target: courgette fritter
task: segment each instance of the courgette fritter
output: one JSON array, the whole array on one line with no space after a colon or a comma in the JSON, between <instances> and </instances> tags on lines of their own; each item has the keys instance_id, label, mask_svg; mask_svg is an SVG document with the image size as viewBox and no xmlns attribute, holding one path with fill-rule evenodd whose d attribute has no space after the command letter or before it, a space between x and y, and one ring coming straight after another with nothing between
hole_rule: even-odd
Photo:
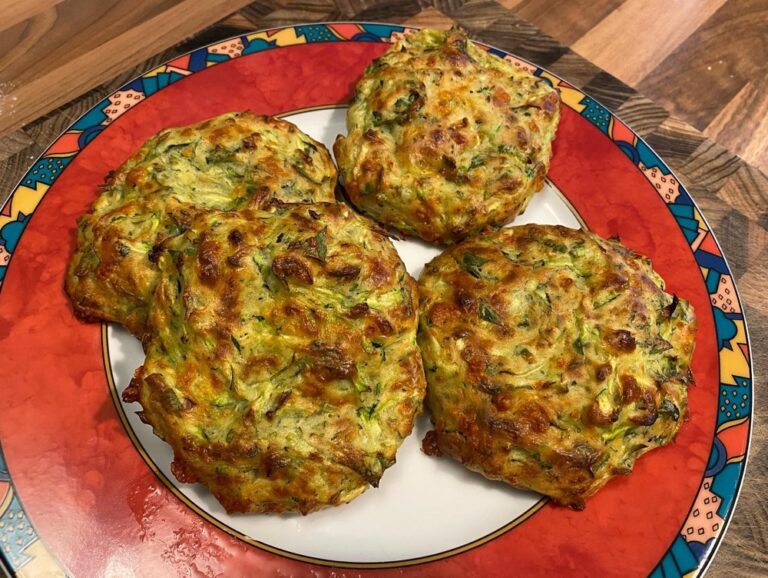
<instances>
[{"instance_id":1,"label":"courgette fritter","mask_svg":"<svg viewBox=\"0 0 768 578\"><path fill-rule=\"evenodd\" d=\"M76 246L66 278L66 288L77 314L87 320L106 320L121 323L137 336L143 335L147 300L157 280L157 272L153 262L165 241L183 231L197 208L229 210L249 206L259 206L274 200L285 202L334 201L337 178L336 168L327 149L286 121L245 112L225 114L197 124L164 130L151 138L108 178L90 212L79 219Z\"/></svg>"},{"instance_id":2,"label":"courgette fritter","mask_svg":"<svg viewBox=\"0 0 768 578\"><path fill-rule=\"evenodd\" d=\"M441 254L427 265L419 281L420 299L419 339L428 383L427 401L435 429L423 440L426 453L449 455L486 477L542 493L577 510L613 476L630 473L637 456L673 440L687 415L687 386L693 380L689 369L697 325L690 303L664 292L664 281L652 270L650 261L613 240L606 240L587 232L557 226L527 225L479 235Z\"/></svg>"},{"instance_id":3,"label":"courgette fritter","mask_svg":"<svg viewBox=\"0 0 768 578\"><path fill-rule=\"evenodd\" d=\"M141 402L144 420L174 449L173 472L180 481L205 484L229 512L307 512L351 501L370 485L377 486L384 470L394 463L397 448L412 429L415 417L421 412L425 383L420 353L416 341L418 300L415 281L410 277L390 240L344 204L279 205L269 212L244 210L230 213L212 211L197 216L186 233L168 243L158 262L161 273L150 308L145 360L122 399Z\"/></svg>"},{"instance_id":4,"label":"courgette fritter","mask_svg":"<svg viewBox=\"0 0 768 578\"><path fill-rule=\"evenodd\" d=\"M460 28L445 32L422 30L399 40L382 56L369 65L358 84L347 114L348 136L338 136L334 149L349 199L360 210L381 223L431 242L451 244L486 227L504 225L524 210L533 194L541 188L550 164L551 146L560 117L560 97L548 82L474 45Z\"/></svg>"}]
</instances>

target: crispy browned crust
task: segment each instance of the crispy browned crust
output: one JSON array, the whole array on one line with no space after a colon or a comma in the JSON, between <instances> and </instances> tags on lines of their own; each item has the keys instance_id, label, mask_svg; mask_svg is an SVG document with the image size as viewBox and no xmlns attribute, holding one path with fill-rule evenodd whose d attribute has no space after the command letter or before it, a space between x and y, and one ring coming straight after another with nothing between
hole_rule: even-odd
<instances>
[{"instance_id":1,"label":"crispy browned crust","mask_svg":"<svg viewBox=\"0 0 768 578\"><path fill-rule=\"evenodd\" d=\"M687 387L692 378L689 367L694 346L696 321L689 303L663 292L663 282L646 260L615 241L563 227L528 225L480 235L448 250L428 264L418 283L421 292L419 337L428 383L427 401L435 428L424 441L425 452L446 454L490 478L543 493L562 504L581 510L586 499L616 475L630 473L636 457L673 439L687 415Z\"/></svg>"},{"instance_id":2,"label":"crispy browned crust","mask_svg":"<svg viewBox=\"0 0 768 578\"><path fill-rule=\"evenodd\" d=\"M383 224L432 242L452 244L488 225L502 226L524 210L533 194L542 187L550 162L552 141L559 119L560 96L546 81L473 45L459 28L446 32L422 30L397 42L389 51L370 65L359 82L347 115L348 136L338 136L334 149L349 199L361 210Z\"/></svg>"},{"instance_id":3,"label":"crispy browned crust","mask_svg":"<svg viewBox=\"0 0 768 578\"><path fill-rule=\"evenodd\" d=\"M245 112L227 114L192 125L164 130L151 138L107 179L91 211L79 218L76 247L67 273L66 288L76 313L85 320L106 320L121 323L137 336L143 335L146 315L146 301L157 280L155 261L165 242L185 229L197 209L235 209L246 206L262 206L274 200L285 202L334 201L336 170L329 153L323 146L286 121Z\"/></svg>"},{"instance_id":4,"label":"crispy browned crust","mask_svg":"<svg viewBox=\"0 0 768 578\"><path fill-rule=\"evenodd\" d=\"M174 450L174 471L179 481L198 481L206 485L229 512L310 512L321 507L346 503L379 481L421 410L425 384L417 342L417 290L390 241L369 226L368 221L341 203L277 206L269 212L244 210L236 213L210 212L201 215L160 256L161 279L152 300L145 363L138 371L125 399L142 402L144 418Z\"/></svg>"}]
</instances>

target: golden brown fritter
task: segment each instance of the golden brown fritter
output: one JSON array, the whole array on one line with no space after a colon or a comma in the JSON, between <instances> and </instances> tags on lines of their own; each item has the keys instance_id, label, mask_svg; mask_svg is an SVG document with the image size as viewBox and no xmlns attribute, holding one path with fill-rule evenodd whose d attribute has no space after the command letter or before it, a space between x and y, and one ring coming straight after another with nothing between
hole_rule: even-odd
<instances>
[{"instance_id":1,"label":"golden brown fritter","mask_svg":"<svg viewBox=\"0 0 768 578\"><path fill-rule=\"evenodd\" d=\"M425 452L447 454L489 478L543 493L562 504L581 510L585 500L615 475L629 473L637 456L673 440L687 414L687 387L692 379L689 366L694 346L696 321L689 303L664 292L663 280L652 270L650 262L618 243L583 231L545 225L528 225L482 234L448 250L429 263L420 279L420 339L428 385L427 401L435 428L424 440Z\"/></svg>"},{"instance_id":2,"label":"golden brown fritter","mask_svg":"<svg viewBox=\"0 0 768 578\"><path fill-rule=\"evenodd\" d=\"M420 413L426 386L417 342L417 288L389 240L344 204L284 205L266 212L208 212L200 215L185 234L170 242L160 258L161 278L151 304L145 362L124 394L125 401L141 401L143 417L174 450L173 472L181 482L203 482L229 512L306 512L350 501L371 485L376 486L385 469L394 463L397 448L412 429L415 417Z\"/></svg>"},{"instance_id":3,"label":"golden brown fritter","mask_svg":"<svg viewBox=\"0 0 768 578\"><path fill-rule=\"evenodd\" d=\"M151 138L108 179L90 212L79 219L76 248L69 266L66 288L77 314L86 319L99 319L122 323L135 335L142 336L146 315L146 302L157 280L157 272L153 262L163 243L185 229L196 208L231 210L246 206L259 206L272 200L287 202L333 201L337 175L332 159L325 148L288 122L247 112L226 114L194 125L164 130Z\"/></svg>"},{"instance_id":4,"label":"golden brown fritter","mask_svg":"<svg viewBox=\"0 0 768 578\"><path fill-rule=\"evenodd\" d=\"M559 94L544 80L472 44L460 28L446 32L422 30L400 40L368 67L359 81L347 115L348 136L338 136L334 150L349 198L360 210L385 225L432 242L451 244L486 227L504 225L524 210L533 194L542 187L550 163L551 145L559 119Z\"/></svg>"}]
</instances>

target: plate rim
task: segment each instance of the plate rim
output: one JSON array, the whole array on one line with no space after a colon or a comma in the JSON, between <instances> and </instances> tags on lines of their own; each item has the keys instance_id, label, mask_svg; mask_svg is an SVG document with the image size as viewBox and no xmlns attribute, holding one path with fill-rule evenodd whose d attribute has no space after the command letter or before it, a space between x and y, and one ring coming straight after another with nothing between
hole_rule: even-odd
<instances>
[{"instance_id":1,"label":"plate rim","mask_svg":"<svg viewBox=\"0 0 768 578\"><path fill-rule=\"evenodd\" d=\"M21 221L22 225L16 235L16 246L6 262L0 265L0 299L5 277L15 254L20 240L37 207L68 164L105 128L114 120L155 93L201 70L253 53L289 46L327 42L354 42L391 43L399 37L424 27L373 21L339 20L331 21L296 23L250 31L217 40L175 56L139 74L104 97L69 124L40 154L29 166L0 208L0 229L9 223ZM722 426L738 421L738 425L747 422L747 431L738 479L728 495L732 499L723 518L723 524L703 546L703 555L700 559L688 548L683 557L692 555L697 565L687 569L681 568L677 560L679 553L674 548L687 547L683 531L696 504L696 500L702 493L707 470L702 473L702 481L680 529L652 571L651 576L668 576L669 564L682 576L694 572L697 577L704 574L714 558L732 521L744 483L749 462L754 420L755 391L754 384L754 361L744 304L721 245L709 223L696 202L676 174L645 140L616 114L598 100L551 71L513 53L481 41L472 41L501 58L507 56L533 67L537 76L579 95L597 110L608 115L608 125L604 131L594 119L574 109L622 150L637 169L642 171L637 163L610 133L616 121L641 144L657 163L657 167L676 179L680 195L693 207L693 217L704 225L704 231L711 236L731 282L740 311L740 321L743 325L744 340L747 350L748 385L747 389L749 409L746 416L720 424L720 412L716 412L713 436L710 443L710 460L717 447L715 443ZM14 573L33 561L48 565L57 564L63 573L64 566L46 544L45 538L38 534L23 507L9 471L0 440L0 480L9 483L4 502L6 508L0 512L0 522L15 522L14 516L18 516L32 532L33 539L25 544L24 549L37 541L41 546L36 557L28 557L18 565L0 548L0 561ZM138 82L168 67L174 68L178 78L169 77L167 83L150 92L142 92L138 102L124 109L111 119L82 129L75 128L96 111L101 112L111 103L111 98L123 93ZM195 70L187 69L187 74L181 75L173 62L197 55L210 56L209 49L234 41L241 41L245 48L244 41L263 40L267 46L245 53L240 53L233 57L212 53L220 58L209 61L205 58L203 66ZM46 172L45 159L62 159L57 175L48 175L49 182L37 178L34 189L25 185L26 179L32 179L34 170ZM69 135L79 135L77 148L70 151L58 152L53 148ZM276 39L270 43L268 37L287 30L294 30L294 40L280 45ZM359 33L351 37L345 37L331 27L335 25L359 26ZM33 206L28 212L14 211L13 203L26 194L25 204ZM718 345L718 391L722 386L722 350ZM329 34L331 38L309 39L305 34L312 30ZM84 131L101 126L81 144L79 137ZM364 26L388 30L390 35L384 37ZM688 240L695 262L701 267L694 248ZM356 567L336 563L333 567L346 568ZM709 300L712 313L719 308ZM715 323L715 338L719 341L719 332ZM14 500L18 505L18 509L9 508ZM666 205L674 204L662 199ZM710 298L713 293L706 289ZM260 35L267 38L255 38Z\"/></svg>"}]
</instances>

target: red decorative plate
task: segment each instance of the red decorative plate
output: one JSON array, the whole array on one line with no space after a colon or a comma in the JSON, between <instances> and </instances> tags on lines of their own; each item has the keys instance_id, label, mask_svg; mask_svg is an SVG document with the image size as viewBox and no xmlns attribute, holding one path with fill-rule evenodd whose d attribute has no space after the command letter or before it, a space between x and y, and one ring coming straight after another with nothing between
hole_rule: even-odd
<instances>
[{"instance_id":1,"label":"red decorative plate","mask_svg":"<svg viewBox=\"0 0 768 578\"><path fill-rule=\"evenodd\" d=\"M619 234L625 244L650 257L672 291L692 302L700 323L693 368L698 383L689 392L690 416L675 443L640 458L632 475L611 482L580 513L554 506L539 496L493 483L447 460L429 458L418 451L426 417L399 451L397 464L384 476L381 487L342 507L306 516L228 516L203 487L179 484L169 473L170 449L134 416L137 408L120 401L119 393L143 358L139 344L121 329L76 321L63 291L64 272L73 244L76 217L88 209L106 172L120 164L148 137L164 127L186 124L229 111L247 109L288 118L328 145L344 127L344 107L363 68L409 29L385 24L332 23L289 27L237 37L191 52L137 78L85 114L36 161L0 214L0 346L2 353L0 436L5 460L0 471L0 550L8 567L19 575L130 576L198 575L205 576L409 576L604 575L688 576L706 569L732 513L744 471L750 428L752 396L750 353L742 309L730 272L710 229L679 180L641 139L600 104L556 76L495 49L486 49L534 72L560 89L564 107L548 183L518 222L544 222L587 227L604 236ZM417 275L436 249L411 241L397 245L412 274Z\"/></svg>"}]
</instances>

